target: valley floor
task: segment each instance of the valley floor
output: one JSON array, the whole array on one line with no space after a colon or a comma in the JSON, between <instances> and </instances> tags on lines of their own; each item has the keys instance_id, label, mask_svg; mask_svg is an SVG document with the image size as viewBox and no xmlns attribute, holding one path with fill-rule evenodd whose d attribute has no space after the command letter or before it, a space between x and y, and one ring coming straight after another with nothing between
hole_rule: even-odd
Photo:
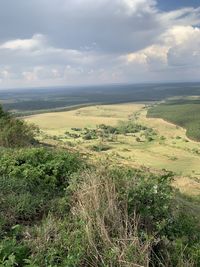
<instances>
[{"instance_id":1,"label":"valley floor","mask_svg":"<svg viewBox=\"0 0 200 267\"><path fill-rule=\"evenodd\" d=\"M126 103L128 104L104 105L99 105L81 108L76 110L62 112L39 114L31 116L25 118L26 121L38 125L42 131L39 137L41 141L53 144L57 144L68 147L72 147L85 154L93 158L105 157L109 156L111 160L134 166L144 166L156 170L166 169L175 173L177 177L174 183L179 188L185 193L196 195L200 194L200 143L190 140L186 137L184 129L160 119L148 118L146 116L148 108L151 103ZM79 128L80 134L85 128L90 129L95 129L98 125L102 124L114 126L120 121L126 121L129 119L135 120L139 124L152 128L156 133L155 138L150 141L146 140L141 133L123 135L119 135L113 140L104 139L100 140L84 140L81 136L74 139L73 134L76 134L73 128ZM98 145L101 141L109 147L108 151L96 152L91 149L94 145ZM72 137L65 133L71 133Z\"/></svg>"}]
</instances>

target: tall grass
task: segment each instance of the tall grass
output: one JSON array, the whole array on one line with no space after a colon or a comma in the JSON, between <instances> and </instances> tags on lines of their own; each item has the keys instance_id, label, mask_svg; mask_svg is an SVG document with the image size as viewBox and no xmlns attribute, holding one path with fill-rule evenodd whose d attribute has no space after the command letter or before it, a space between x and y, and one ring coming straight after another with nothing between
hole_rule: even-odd
<instances>
[{"instance_id":1,"label":"tall grass","mask_svg":"<svg viewBox=\"0 0 200 267\"><path fill-rule=\"evenodd\" d=\"M105 170L101 169L96 172L88 172L84 173L84 181L76 194L76 198L77 202L75 210L76 214L81 217L84 223L84 227L88 243L87 257L88 257L90 266L137 266L149 266L151 249L151 242L149 239L142 242L138 234L138 225L140 218L135 214L131 219L128 213L127 201L120 201L118 190L112 176L111 178Z\"/></svg>"}]
</instances>

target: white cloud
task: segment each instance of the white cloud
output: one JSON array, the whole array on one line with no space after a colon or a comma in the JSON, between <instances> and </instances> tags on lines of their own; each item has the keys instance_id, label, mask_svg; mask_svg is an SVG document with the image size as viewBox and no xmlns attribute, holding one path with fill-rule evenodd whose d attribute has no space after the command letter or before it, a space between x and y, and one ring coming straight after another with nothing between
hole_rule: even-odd
<instances>
[{"instance_id":1,"label":"white cloud","mask_svg":"<svg viewBox=\"0 0 200 267\"><path fill-rule=\"evenodd\" d=\"M168 61L169 65L175 66L194 68L198 66L200 66L200 29L196 27L186 27L184 28L180 28L175 31L176 37L178 33L180 36L180 38L176 39L176 44L169 49L168 54Z\"/></svg>"},{"instance_id":2,"label":"white cloud","mask_svg":"<svg viewBox=\"0 0 200 267\"><path fill-rule=\"evenodd\" d=\"M174 71L174 67L181 67L181 71L183 71L182 67L191 69L200 66L200 30L198 27L186 26L174 26L168 30L160 36L157 44L148 47L142 50L135 53L128 54L126 59L130 64L140 65L147 68L151 71L158 71L165 70L169 72L172 67L171 72L172 77L177 74L175 69Z\"/></svg>"},{"instance_id":3,"label":"white cloud","mask_svg":"<svg viewBox=\"0 0 200 267\"><path fill-rule=\"evenodd\" d=\"M44 45L45 39L43 35L41 34L36 34L30 39L21 39L11 40L4 43L0 45L0 49L17 50L30 50L37 49Z\"/></svg>"},{"instance_id":4,"label":"white cloud","mask_svg":"<svg viewBox=\"0 0 200 267\"><path fill-rule=\"evenodd\" d=\"M125 7L126 12L130 15L135 13L139 11L140 13L141 11L145 13L145 12L150 13L154 11L154 8L156 4L156 1L152 0L122 0L120 1L123 7Z\"/></svg>"}]
</instances>

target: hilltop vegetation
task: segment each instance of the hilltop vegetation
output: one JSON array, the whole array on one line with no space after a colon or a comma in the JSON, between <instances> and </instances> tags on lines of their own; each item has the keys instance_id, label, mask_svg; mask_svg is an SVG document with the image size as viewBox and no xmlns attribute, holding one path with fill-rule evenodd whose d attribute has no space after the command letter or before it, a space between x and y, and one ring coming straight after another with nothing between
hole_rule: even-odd
<instances>
[{"instance_id":1,"label":"hilltop vegetation","mask_svg":"<svg viewBox=\"0 0 200 267\"><path fill-rule=\"evenodd\" d=\"M186 135L190 138L197 141L200 141L200 100L197 100L182 99L178 100L171 100L156 106L152 107L148 112L148 116L154 118L163 118L163 119L173 123L182 127L186 129Z\"/></svg>"},{"instance_id":2,"label":"hilltop vegetation","mask_svg":"<svg viewBox=\"0 0 200 267\"><path fill-rule=\"evenodd\" d=\"M200 251L199 198L186 197L172 187L173 173L164 171L156 173L144 168L137 169L113 163L108 160L99 162L88 162L80 155L66 149L47 147L36 143L31 148L29 143L22 148L10 145L8 149L2 146L0 153L0 254L0 266L5 267L62 267L111 266L121 267L128 266L160 266L197 267L200 263ZM120 127L126 133L149 130L149 128L126 122L112 128L105 125L99 127L105 131L111 133ZM26 128L26 124L22 124L22 128ZM2 110L2 116L7 116ZM80 132L76 127L75 131Z\"/></svg>"},{"instance_id":3,"label":"hilltop vegetation","mask_svg":"<svg viewBox=\"0 0 200 267\"><path fill-rule=\"evenodd\" d=\"M1 106L0 107L0 146L9 147L23 147L28 145L32 145L35 141L35 139L34 138L38 130L36 126L28 124L25 121L13 118L9 113L4 112Z\"/></svg>"},{"instance_id":4,"label":"hilltop vegetation","mask_svg":"<svg viewBox=\"0 0 200 267\"><path fill-rule=\"evenodd\" d=\"M190 209L190 214L184 214L183 205L177 202L175 192L171 186L172 175L168 173L157 175L145 171L113 166L109 168L106 164L87 167L78 156L65 151L58 151L41 148L31 148L27 149L2 152L0 168L1 202L1 227L0 260L1 266L28 266L32 267L49 266L131 266L132 264L146 266L150 265L155 266L199 266L199 240L197 219L194 211Z\"/></svg>"}]
</instances>

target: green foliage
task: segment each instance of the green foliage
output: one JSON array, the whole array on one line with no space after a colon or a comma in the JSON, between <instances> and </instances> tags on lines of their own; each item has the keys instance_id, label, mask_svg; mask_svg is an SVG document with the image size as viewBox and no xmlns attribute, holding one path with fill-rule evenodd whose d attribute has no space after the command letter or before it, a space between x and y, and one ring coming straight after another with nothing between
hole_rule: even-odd
<instances>
[{"instance_id":1,"label":"green foliage","mask_svg":"<svg viewBox=\"0 0 200 267\"><path fill-rule=\"evenodd\" d=\"M0 204L1 208L0 212L1 222L1 226L4 229L17 223L23 223L21 224L31 223L33 219L38 220L42 217L44 213L48 213L51 207L51 203L60 196L61 198L65 193L65 188L68 187L70 175L78 170L82 165L80 160L76 154L71 154L67 152L49 150L42 148L33 148L31 149L12 150L7 152L2 152L0 159L0 186L1 190L0 195Z\"/></svg>"},{"instance_id":2,"label":"green foliage","mask_svg":"<svg viewBox=\"0 0 200 267\"><path fill-rule=\"evenodd\" d=\"M34 138L38 131L37 127L33 125L29 125L23 121L18 119L13 118L10 114L4 112L0 105L0 146L9 147L19 147L30 146L30 145L35 143L35 139Z\"/></svg>"},{"instance_id":3,"label":"green foliage","mask_svg":"<svg viewBox=\"0 0 200 267\"><path fill-rule=\"evenodd\" d=\"M107 144L101 142L97 144L96 144L92 146L91 145L91 150L98 152L106 151L110 149L112 149L110 148L112 147Z\"/></svg>"},{"instance_id":4,"label":"green foliage","mask_svg":"<svg viewBox=\"0 0 200 267\"><path fill-rule=\"evenodd\" d=\"M67 266L71 267L76 266L80 266L79 264L83 261L83 257L85 253L85 237L81 226L81 222L77 220L71 220L69 216L61 220L58 218L52 216L52 214L48 214L50 215L42 221L40 225L36 225L28 230L29 237L26 241L26 244L30 249L32 253L29 258L29 262L38 266L54 266L52 267L60 266L64 267Z\"/></svg>"},{"instance_id":5,"label":"green foliage","mask_svg":"<svg viewBox=\"0 0 200 267\"><path fill-rule=\"evenodd\" d=\"M134 122L135 121L129 120L127 121L119 121L119 123L115 127L103 124L99 125L98 128L97 135L103 138L107 138L107 140L112 141L117 140L113 137L115 137L119 134L124 134L122 135L130 134L141 133L141 135L145 137L145 140L149 141L147 142L152 142L154 139L156 135L156 133L153 129ZM140 142L141 140L138 136L135 141Z\"/></svg>"},{"instance_id":6,"label":"green foliage","mask_svg":"<svg viewBox=\"0 0 200 267\"><path fill-rule=\"evenodd\" d=\"M200 262L200 229L199 220L200 218L199 199L189 199L180 193L175 191L171 185L173 178L172 173L166 173L157 175L143 171L133 170L125 168L115 169L110 172L115 182L116 189L119 193L119 199L120 203L127 201L124 206L128 209L129 218L139 218L137 225L137 232L142 240L151 240L151 246L152 252L151 264L157 266L163 263L163 266L199 266Z\"/></svg>"},{"instance_id":7,"label":"green foliage","mask_svg":"<svg viewBox=\"0 0 200 267\"><path fill-rule=\"evenodd\" d=\"M138 124L133 121L129 120L130 121L120 121L116 127L111 126L103 124L102 124L98 126L99 128L100 129L104 131L104 133L111 134L122 134L133 133L137 133L144 130L145 130L149 129L145 126Z\"/></svg>"},{"instance_id":8,"label":"green foliage","mask_svg":"<svg viewBox=\"0 0 200 267\"><path fill-rule=\"evenodd\" d=\"M170 217L170 209L173 192L170 182L172 178L171 175L163 175L157 176L153 175L145 176L141 176L139 181L136 181L135 186L130 188L128 191L128 205L129 213L132 214L135 212L139 214L142 222L147 231L154 235L159 232L159 236L165 230L169 223Z\"/></svg>"},{"instance_id":9,"label":"green foliage","mask_svg":"<svg viewBox=\"0 0 200 267\"><path fill-rule=\"evenodd\" d=\"M84 140L90 140L97 139L98 135L97 137L97 131L94 129L87 129L86 127L83 137Z\"/></svg>"},{"instance_id":10,"label":"green foliage","mask_svg":"<svg viewBox=\"0 0 200 267\"><path fill-rule=\"evenodd\" d=\"M1 222L0 265L6 267L23 266L32 267L49 266L53 267L104 266L112 266L121 267L121 261L126 262L128 266L132 264L157 266L161 264L169 266L198 266L200 259L200 253L199 248L200 240L198 220L191 211L192 201L175 192L171 185L173 177L171 173L155 174L151 173L147 170L139 170L126 167L109 167L109 163L82 171L83 165L78 156L64 151L55 151L42 148L32 148L3 152L0 160L1 212L0 217L5 219ZM195 206L199 203L196 199Z\"/></svg>"},{"instance_id":11,"label":"green foliage","mask_svg":"<svg viewBox=\"0 0 200 267\"><path fill-rule=\"evenodd\" d=\"M178 125L186 129L186 133L188 137L195 140L200 141L200 101L198 100L170 100L165 103L155 106L148 110L148 116L151 117L158 118L162 118L168 121ZM179 139L179 137L176 138Z\"/></svg>"},{"instance_id":12,"label":"green foliage","mask_svg":"<svg viewBox=\"0 0 200 267\"><path fill-rule=\"evenodd\" d=\"M22 242L18 242L16 239L16 237L12 237L10 238L4 238L0 243L0 264L3 264L1 266L9 266L7 267L16 266L23 266L24 262L24 258L25 260L29 255L30 252L28 246L27 246Z\"/></svg>"},{"instance_id":13,"label":"green foliage","mask_svg":"<svg viewBox=\"0 0 200 267\"><path fill-rule=\"evenodd\" d=\"M137 133L141 131L143 131L149 128L147 128L147 127L136 123L132 121L120 121L117 128L118 128L118 132L121 134L133 133Z\"/></svg>"},{"instance_id":14,"label":"green foliage","mask_svg":"<svg viewBox=\"0 0 200 267\"><path fill-rule=\"evenodd\" d=\"M113 134L118 133L118 131L117 127L110 126L110 125L101 124L97 127L102 130L103 130L104 133L109 134Z\"/></svg>"},{"instance_id":15,"label":"green foliage","mask_svg":"<svg viewBox=\"0 0 200 267\"><path fill-rule=\"evenodd\" d=\"M71 128L71 130L76 131L82 131L82 128Z\"/></svg>"},{"instance_id":16,"label":"green foliage","mask_svg":"<svg viewBox=\"0 0 200 267\"><path fill-rule=\"evenodd\" d=\"M199 222L200 218L199 199L196 200L195 198L186 196L181 194L177 191L174 205L176 206L175 215L176 221L175 219L168 232L170 240L174 240L166 246L170 255L172 263L173 261L173 266L200 266L200 227Z\"/></svg>"}]
</instances>

